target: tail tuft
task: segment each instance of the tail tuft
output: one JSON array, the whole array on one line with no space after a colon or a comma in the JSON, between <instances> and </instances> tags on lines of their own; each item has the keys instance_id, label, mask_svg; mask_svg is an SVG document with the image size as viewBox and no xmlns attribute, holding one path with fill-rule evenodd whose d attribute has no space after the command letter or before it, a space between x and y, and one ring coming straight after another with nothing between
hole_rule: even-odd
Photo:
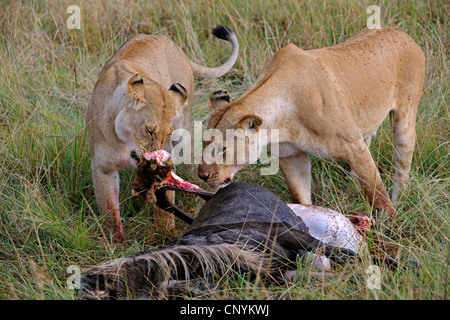
<instances>
[{"instance_id":1,"label":"tail tuft","mask_svg":"<svg viewBox=\"0 0 450 320\"><path fill-rule=\"evenodd\" d=\"M212 34L216 37L220 39L225 40L231 43L232 47L232 51L230 56L226 62L219 67L209 68L190 61L191 66L194 74L196 76L207 78L216 78L221 76L230 71L237 59L239 50L239 46L237 38L234 30L228 27L223 25L219 25L213 29Z\"/></svg>"},{"instance_id":2,"label":"tail tuft","mask_svg":"<svg viewBox=\"0 0 450 320\"><path fill-rule=\"evenodd\" d=\"M216 37L225 40L230 41L231 37L235 34L233 29L223 25L219 25L212 30L212 34Z\"/></svg>"}]
</instances>

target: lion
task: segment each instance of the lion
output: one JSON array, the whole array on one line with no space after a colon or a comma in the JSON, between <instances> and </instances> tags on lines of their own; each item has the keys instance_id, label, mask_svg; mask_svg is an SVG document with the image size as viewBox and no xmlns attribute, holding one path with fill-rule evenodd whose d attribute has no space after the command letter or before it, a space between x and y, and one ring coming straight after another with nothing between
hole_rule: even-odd
<instances>
[{"instance_id":1,"label":"lion","mask_svg":"<svg viewBox=\"0 0 450 320\"><path fill-rule=\"evenodd\" d=\"M425 58L421 49L409 35L395 28L382 27L378 29L364 29L355 36L339 44L319 49L305 51L292 44L287 45L274 54L263 68L257 80L237 99L230 103L227 91L220 90L212 94L209 101L211 114L207 128L219 130L223 137L223 144L216 147L220 158L222 153L225 160L228 152L235 152L227 148L226 129L244 129L247 135L247 149L250 140L259 142L261 129L278 129L278 138L267 139L267 145L278 144L279 165L284 176L294 203L311 205L311 166L308 154L347 162L362 188L363 192L375 210L386 210L391 219L398 215L392 204L398 201L401 191L408 183L416 136L415 129L416 114L423 86L425 73ZM371 138L389 113L392 128L395 170L392 203L389 198L369 149ZM237 172L248 164L248 156L241 165L235 161L206 163L204 151L202 163L198 166L198 176L215 189L227 184ZM263 146L259 145L257 151L259 158ZM211 142L204 141L205 151Z\"/></svg>"},{"instance_id":2,"label":"lion","mask_svg":"<svg viewBox=\"0 0 450 320\"><path fill-rule=\"evenodd\" d=\"M138 34L128 39L106 63L102 69L96 83L85 115L92 154L91 168L94 191L100 213L107 217L103 227L105 236L119 243L125 240L119 210L119 169L128 166L137 166L144 153L165 149L170 152L171 147L170 140L174 129L183 128L192 133L192 116L194 76L205 77L219 77L231 70L238 56L239 46L234 31L226 26L218 26L213 31L213 35L232 43L232 52L227 61L219 67L209 68L197 64L191 61L174 42L165 36ZM173 216L155 208L155 222L160 221L159 225L174 228Z\"/></svg>"}]
</instances>

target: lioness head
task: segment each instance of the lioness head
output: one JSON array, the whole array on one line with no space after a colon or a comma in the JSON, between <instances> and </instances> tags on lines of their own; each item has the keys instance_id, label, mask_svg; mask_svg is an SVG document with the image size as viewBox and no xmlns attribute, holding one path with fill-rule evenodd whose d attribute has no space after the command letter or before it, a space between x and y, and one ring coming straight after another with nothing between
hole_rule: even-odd
<instances>
[{"instance_id":1,"label":"lioness head","mask_svg":"<svg viewBox=\"0 0 450 320\"><path fill-rule=\"evenodd\" d=\"M237 172L250 163L255 162L258 158L261 151L258 145L258 133L263 121L259 114L251 113L241 104L237 102L230 104L230 98L226 90L219 90L210 95L209 105L211 116L203 140L204 149L203 153L202 162L199 166L198 171L198 176L209 184L211 188L217 189L228 184Z\"/></svg>"},{"instance_id":2,"label":"lioness head","mask_svg":"<svg viewBox=\"0 0 450 320\"><path fill-rule=\"evenodd\" d=\"M178 83L174 84L168 89L163 88L157 83L136 73L128 81L125 91L120 93L119 101L121 108L115 120L115 130L119 139L125 143L140 158L144 153L151 152L164 148L166 143L170 140L173 132L173 120L176 113L186 106L188 102L187 93L184 87Z\"/></svg>"}]
</instances>

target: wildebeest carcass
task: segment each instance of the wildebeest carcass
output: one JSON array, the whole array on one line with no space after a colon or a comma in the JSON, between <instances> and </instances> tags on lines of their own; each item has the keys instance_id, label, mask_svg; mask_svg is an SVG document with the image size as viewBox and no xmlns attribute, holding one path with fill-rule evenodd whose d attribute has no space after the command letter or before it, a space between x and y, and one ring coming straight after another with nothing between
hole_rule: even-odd
<instances>
[{"instance_id":1,"label":"wildebeest carcass","mask_svg":"<svg viewBox=\"0 0 450 320\"><path fill-rule=\"evenodd\" d=\"M263 276L270 274L274 277L283 274L290 269L295 268L299 254L308 251L322 254L337 262L343 262L351 259L357 252L359 248L352 248L352 243L339 247L327 244L310 235L310 230L301 217L296 215L285 203L264 187L252 184L240 183L226 186L213 195L200 191L203 198L208 200L202 208L188 230L174 242L158 250L137 253L128 257L119 259L91 268L82 279L83 286L78 295L86 298L139 299L165 298L168 290L181 284L188 286L202 286L210 287L214 280L223 276L246 272L250 274ZM180 216L184 214L167 200L163 191L159 188L156 192L157 205ZM185 221L189 221L189 217L184 216Z\"/></svg>"}]
</instances>

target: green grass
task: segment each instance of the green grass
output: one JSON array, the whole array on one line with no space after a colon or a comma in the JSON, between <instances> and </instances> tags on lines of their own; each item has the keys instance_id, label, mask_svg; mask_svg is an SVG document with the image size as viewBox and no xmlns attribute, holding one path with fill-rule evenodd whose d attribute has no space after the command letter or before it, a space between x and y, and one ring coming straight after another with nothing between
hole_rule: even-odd
<instances>
[{"instance_id":1,"label":"green grass","mask_svg":"<svg viewBox=\"0 0 450 320\"><path fill-rule=\"evenodd\" d=\"M322 282L308 276L295 282L257 285L243 278L225 280L222 292L204 296L211 299L449 299L449 195L448 24L449 5L442 1L312 1L270 1L204 0L199 1L137 1L130 5L128 1L80 1L82 30L69 30L66 26L68 1L16 1L0 2L0 299L75 299L75 292L66 288L67 267L74 264L83 267L163 245L175 236L156 232L152 224L152 208L140 199L130 199L130 182L134 174L130 168L121 172L121 206L127 240L123 246L113 246L102 240L101 233L102 217L98 216L90 175L90 156L84 119L84 111L101 67L128 37L139 32L166 35L173 39L192 60L210 66L220 65L227 57L231 49L209 34L216 24L225 24L235 28L240 45L240 55L233 70L220 79L196 79L194 120L204 120L208 115L206 102L210 93L219 88L227 89L235 99L256 79L261 67L274 52L289 42L306 49L318 48L342 41L356 34L366 23L366 7L372 4L381 6L381 24L398 27L410 34L421 46L427 58L427 76L417 118L417 141L411 175L411 183L397 206L400 215L396 223L380 220L376 231L391 235L383 239L387 244L399 248L402 254L415 256L421 264L420 269L402 268L393 271L381 265L382 290L369 290L365 269L372 264L370 254L353 264L336 268L334 280ZM350 178L346 164L313 158L313 197L316 204L338 210L349 216L358 213L370 214L371 210ZM387 187L391 189L393 172L390 130L387 120L370 147ZM291 199L282 175L260 176L256 165L247 168L236 177L236 181L262 184L286 201ZM203 202L182 194L177 200L188 212L196 214ZM194 171L183 169L179 175L201 185ZM177 221L177 234L187 228L182 222ZM376 244L368 237L369 246Z\"/></svg>"}]
</instances>

